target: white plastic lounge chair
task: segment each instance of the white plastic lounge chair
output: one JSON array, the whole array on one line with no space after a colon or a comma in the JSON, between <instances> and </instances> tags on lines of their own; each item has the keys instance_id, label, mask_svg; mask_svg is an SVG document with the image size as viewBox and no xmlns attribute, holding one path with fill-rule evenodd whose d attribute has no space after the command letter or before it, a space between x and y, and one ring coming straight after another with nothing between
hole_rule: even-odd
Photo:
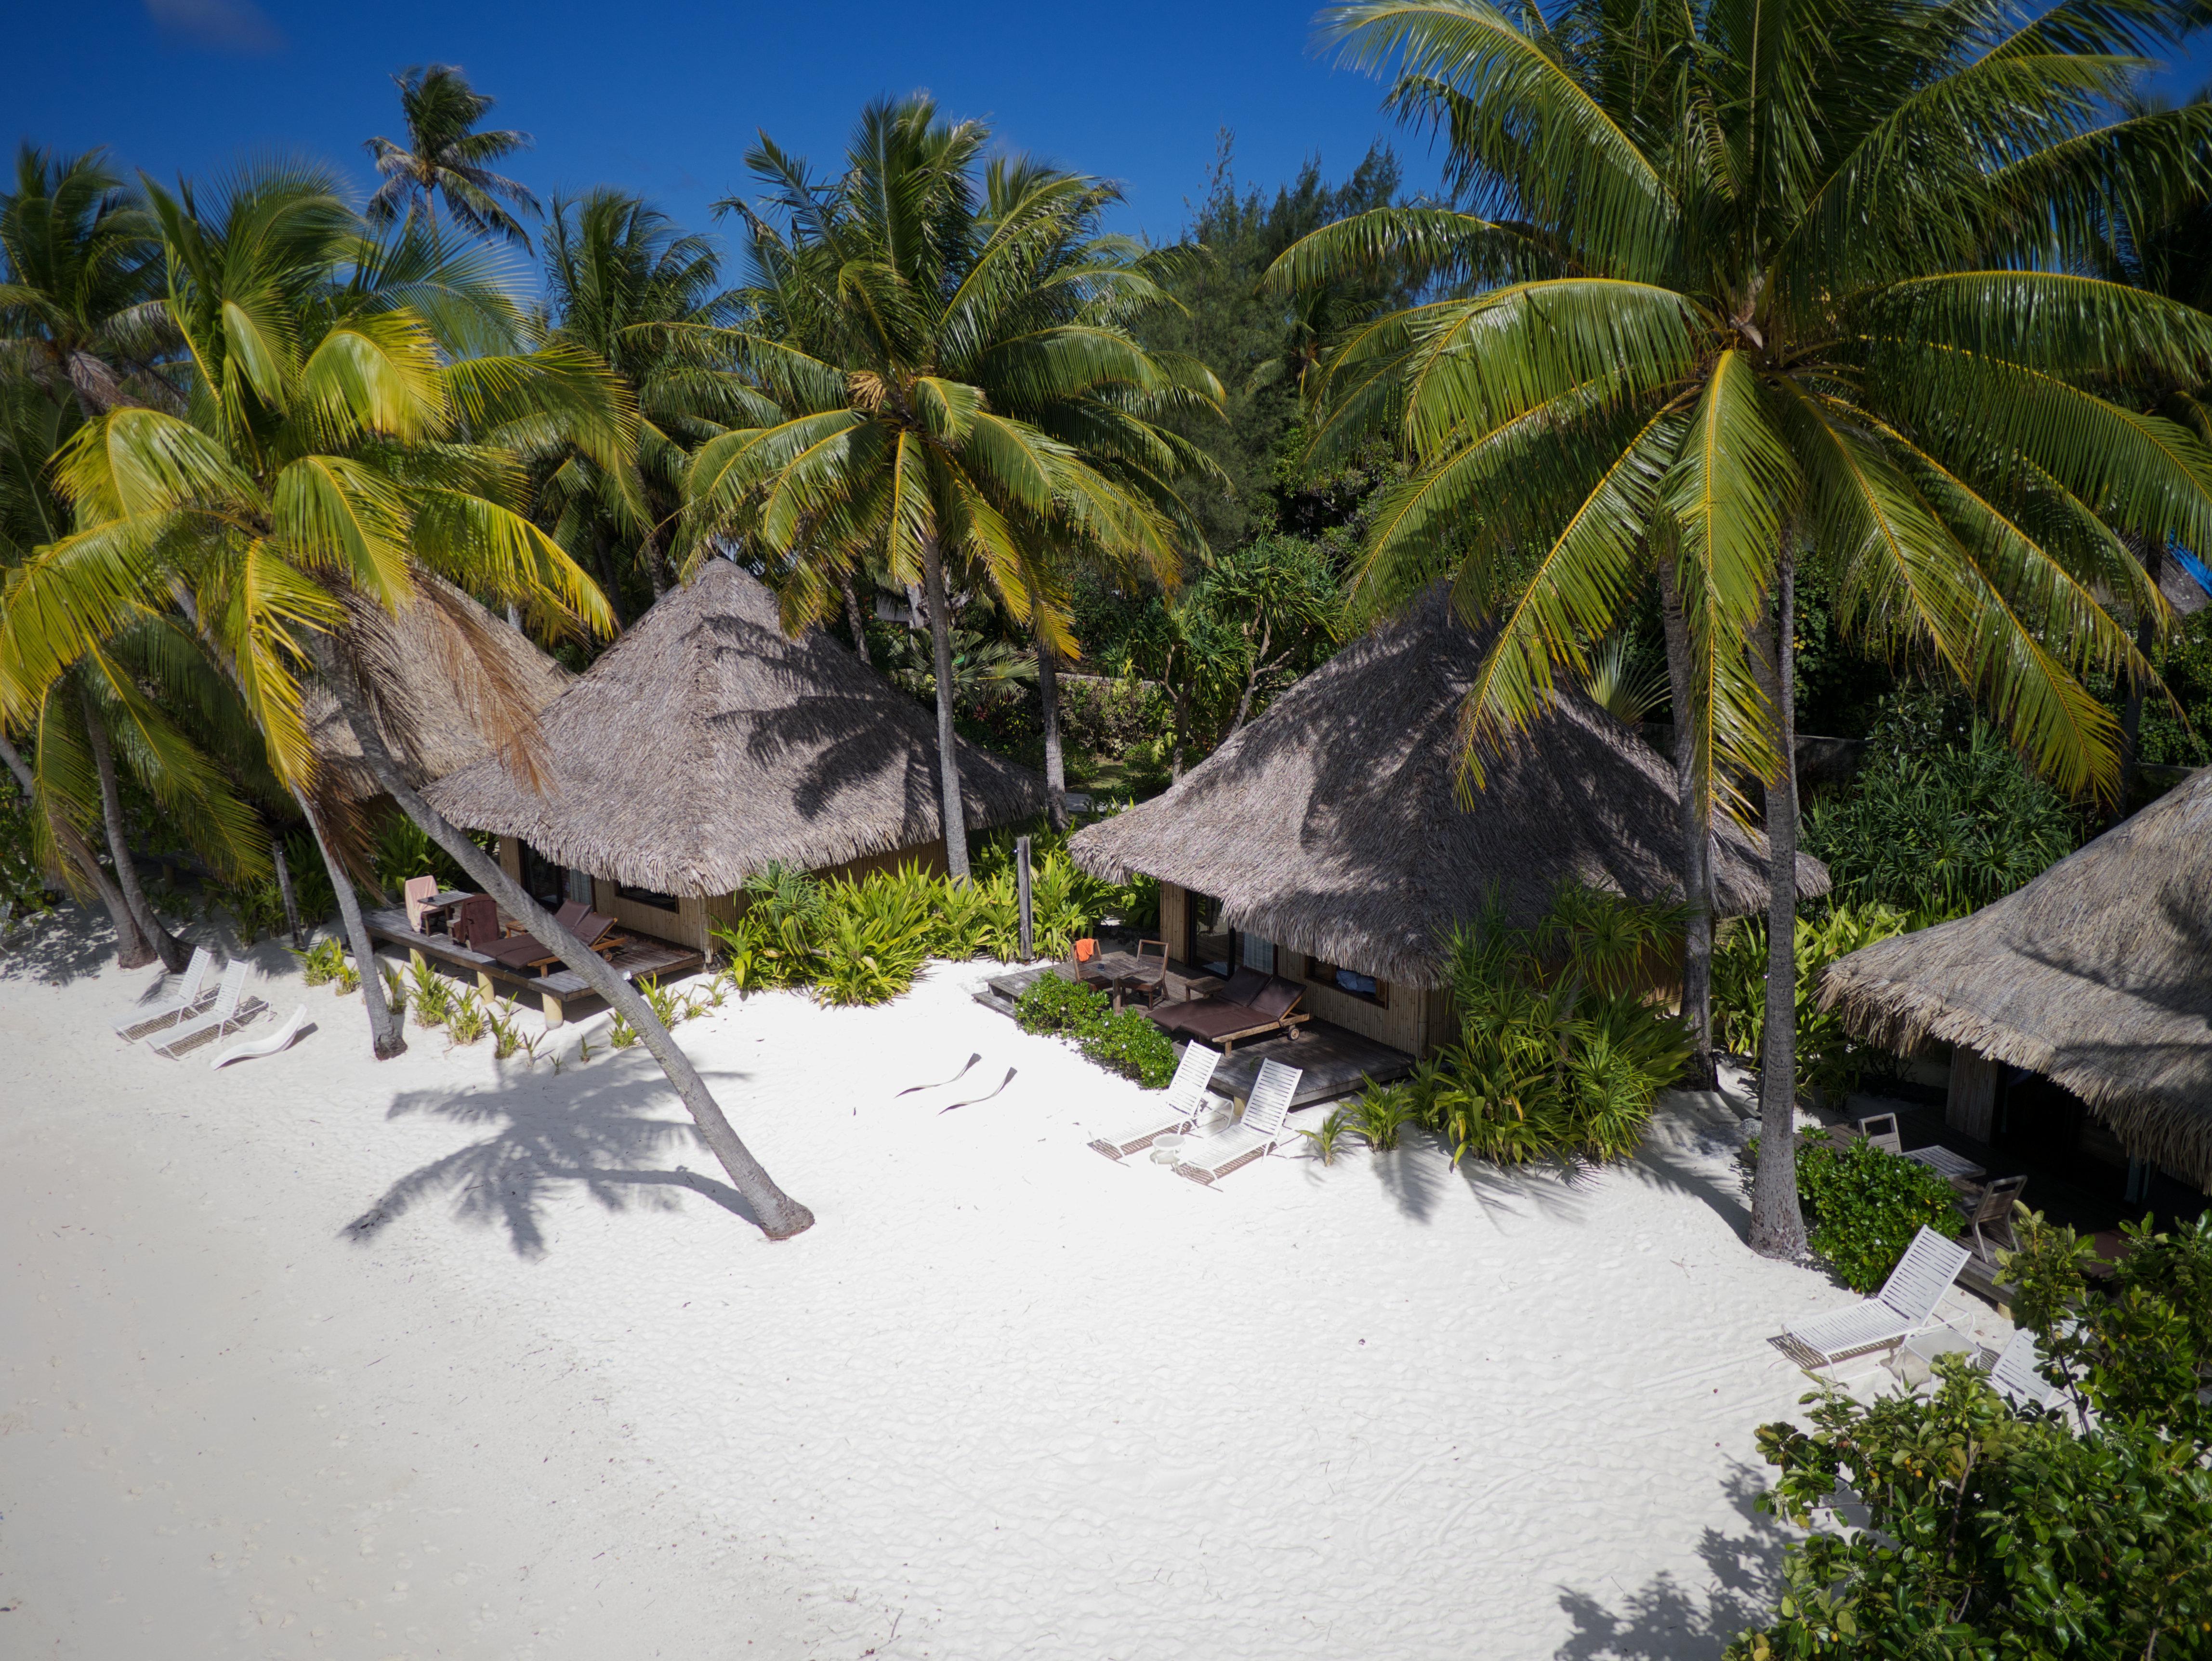
<instances>
[{"instance_id":1,"label":"white plastic lounge chair","mask_svg":"<svg viewBox=\"0 0 2212 1661\"><path fill-rule=\"evenodd\" d=\"M1136 1123L1112 1135L1091 1141L1090 1147L1116 1161L1150 1147L1159 1135L1182 1132L1208 1110L1208 1085L1221 1057L1218 1052L1194 1040L1188 1043L1169 1086L1156 1104L1148 1104L1148 1113Z\"/></svg>"},{"instance_id":2,"label":"white plastic lounge chair","mask_svg":"<svg viewBox=\"0 0 2212 1661\"><path fill-rule=\"evenodd\" d=\"M283 1025L269 1034L236 1044L216 1056L211 1062L211 1069L219 1069L234 1062L272 1055L286 1048L298 1035L307 1019L307 1006L302 1003Z\"/></svg>"},{"instance_id":3,"label":"white plastic lounge chair","mask_svg":"<svg viewBox=\"0 0 2212 1661\"><path fill-rule=\"evenodd\" d=\"M2047 1408L2060 1393L2058 1388L2046 1382L2038 1371L2041 1359L2032 1332L2018 1329L1996 1359L1990 1375L1992 1385L2017 1405Z\"/></svg>"},{"instance_id":4,"label":"white plastic lounge chair","mask_svg":"<svg viewBox=\"0 0 2212 1661\"><path fill-rule=\"evenodd\" d=\"M1263 1062L1241 1122L1212 1136L1198 1139L1175 1168L1177 1174L1206 1185L1269 1153L1282 1137L1285 1121L1303 1072L1271 1058Z\"/></svg>"},{"instance_id":5,"label":"white plastic lounge chair","mask_svg":"<svg viewBox=\"0 0 2212 1661\"><path fill-rule=\"evenodd\" d=\"M226 965L214 1004L205 1013L179 1023L149 1045L151 1049L174 1060L184 1053L246 1024L267 1007L261 999L243 997L246 977L252 965L246 959L238 958Z\"/></svg>"},{"instance_id":6,"label":"white plastic lounge chair","mask_svg":"<svg viewBox=\"0 0 2212 1661\"><path fill-rule=\"evenodd\" d=\"M1805 1366L1826 1366L1847 1359L1892 1348L1930 1323L1935 1309L1969 1258L1970 1251L1923 1226L1875 1299L1790 1325L1775 1344Z\"/></svg>"},{"instance_id":7,"label":"white plastic lounge chair","mask_svg":"<svg viewBox=\"0 0 2212 1661\"><path fill-rule=\"evenodd\" d=\"M115 1025L115 1032L127 1042L135 1042L174 1024L179 1019L194 1013L214 995L207 984L214 959L205 946L196 946L188 965L173 994L153 1004L137 1006L129 1018Z\"/></svg>"}]
</instances>

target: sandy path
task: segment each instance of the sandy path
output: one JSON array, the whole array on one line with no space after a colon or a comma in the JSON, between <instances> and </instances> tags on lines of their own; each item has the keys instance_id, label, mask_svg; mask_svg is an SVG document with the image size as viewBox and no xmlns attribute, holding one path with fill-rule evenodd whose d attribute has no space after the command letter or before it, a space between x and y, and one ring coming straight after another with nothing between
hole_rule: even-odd
<instances>
[{"instance_id":1,"label":"sandy path","mask_svg":"<svg viewBox=\"0 0 2212 1661\"><path fill-rule=\"evenodd\" d=\"M821 1226L774 1246L732 1214L641 1051L524 1071L428 1037L397 1063L367 1065L357 1006L305 994L325 1027L285 1056L212 1074L116 1047L105 1024L137 981L0 982L0 1036L27 1082L0 1109L0 1147L24 1204L0 1220L9 1340L0 1448L0 1643L27 1654L103 1656L155 1629L181 1655L723 1656L969 1658L1713 1657L1779 1549L1748 1502L1759 1486L1753 1427L1790 1411L1804 1382L1762 1342L1786 1315L1846 1300L1832 1285L1743 1250L1726 1110L1671 1110L1638 1163L1583 1181L1451 1170L1432 1150L1268 1160L1207 1191L1147 1164L1115 1166L1083 1146L1135 1105L1133 1089L969 1001L969 965L944 967L889 1009L827 1012L788 994L738 1001L681 1030L743 1134ZM960 1087L896 1097L974 1055L982 1058Z\"/></svg>"}]
</instances>

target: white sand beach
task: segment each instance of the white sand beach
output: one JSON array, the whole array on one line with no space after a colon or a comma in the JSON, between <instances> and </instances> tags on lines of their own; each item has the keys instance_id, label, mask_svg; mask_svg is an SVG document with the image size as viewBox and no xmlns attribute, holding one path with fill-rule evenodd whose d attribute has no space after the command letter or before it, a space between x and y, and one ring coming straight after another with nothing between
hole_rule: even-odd
<instances>
[{"instance_id":1,"label":"white sand beach","mask_svg":"<svg viewBox=\"0 0 2212 1661\"><path fill-rule=\"evenodd\" d=\"M281 950L257 950L275 1020L307 1001L316 1027L288 1053L217 1071L123 1045L109 1030L149 977L113 972L74 922L46 922L0 960L0 1150L9 1180L0 1217L0 1652L13 1657L863 1658L1712 1657L1743 1621L1780 1553L1779 1530L1755 1514L1757 1424L1790 1413L1807 1381L1764 1341L1788 1317L1850 1300L1836 1285L1746 1250L1728 1109L1673 1098L1634 1164L1577 1179L1450 1166L1433 1148L1266 1159L1208 1190L1142 1160L1115 1165L1085 1144L1130 1116L1139 1092L969 998L983 964L939 964L897 1005L836 1012L787 993L730 1001L679 1031L742 1135L818 1226L772 1245L744 1219L642 1049L530 1068L412 1029L407 1056L371 1065L358 1001L301 989ZM556 1033L568 1056L604 1016Z\"/></svg>"}]
</instances>

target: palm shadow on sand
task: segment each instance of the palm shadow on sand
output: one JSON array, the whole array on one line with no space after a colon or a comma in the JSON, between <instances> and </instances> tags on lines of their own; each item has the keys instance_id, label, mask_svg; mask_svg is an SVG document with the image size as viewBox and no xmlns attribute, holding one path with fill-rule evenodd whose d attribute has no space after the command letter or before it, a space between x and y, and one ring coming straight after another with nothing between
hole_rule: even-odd
<instances>
[{"instance_id":1,"label":"palm shadow on sand","mask_svg":"<svg viewBox=\"0 0 2212 1661\"><path fill-rule=\"evenodd\" d=\"M394 1100L386 1117L434 1116L478 1133L476 1140L400 1177L343 1231L347 1238L364 1244L411 1209L441 1195L452 1195L455 1220L483 1226L501 1226L518 1256L536 1259L548 1250L542 1217L546 1206L578 1183L606 1211L678 1209L686 1189L757 1226L750 1207L728 1184L669 1161L670 1155L704 1153L697 1134L653 1063L620 1054L556 1076L542 1068L501 1086L455 1095L433 1091L406 1092Z\"/></svg>"},{"instance_id":2,"label":"palm shadow on sand","mask_svg":"<svg viewBox=\"0 0 2212 1661\"><path fill-rule=\"evenodd\" d=\"M1573 1623L1576 1632L1556 1650L1554 1661L1714 1661L1740 1632L1769 1617L1783 1589L1782 1568L1784 1549L1796 1535L1776 1519L1757 1511L1754 1501L1768 1487L1765 1472L1736 1460L1722 1483L1728 1500L1745 1522L1741 1532L1706 1528L1697 1549L1706 1567L1709 1585L1700 1591L1662 1571L1644 1585L1610 1603L1592 1591L1562 1586L1559 1604Z\"/></svg>"}]
</instances>

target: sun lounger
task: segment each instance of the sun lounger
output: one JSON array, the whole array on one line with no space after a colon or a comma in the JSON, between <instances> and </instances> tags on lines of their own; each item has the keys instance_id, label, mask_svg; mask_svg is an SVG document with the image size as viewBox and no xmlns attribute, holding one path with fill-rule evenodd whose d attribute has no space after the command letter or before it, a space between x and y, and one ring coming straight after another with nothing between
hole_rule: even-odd
<instances>
[{"instance_id":1,"label":"sun lounger","mask_svg":"<svg viewBox=\"0 0 2212 1661\"><path fill-rule=\"evenodd\" d=\"M1234 1042L1282 1031L1296 1038L1298 1025L1311 1018L1296 1010L1304 990L1298 983L1240 966L1216 994L1149 1009L1150 1019L1169 1033L1219 1044L1224 1055L1233 1052Z\"/></svg>"},{"instance_id":2,"label":"sun lounger","mask_svg":"<svg viewBox=\"0 0 2212 1661\"><path fill-rule=\"evenodd\" d=\"M170 1026L182 1018L198 1011L214 994L207 984L214 957L205 946L196 946L184 975L173 995L155 1003L138 1006L127 1019L116 1025L115 1032L127 1042L135 1042Z\"/></svg>"},{"instance_id":3,"label":"sun lounger","mask_svg":"<svg viewBox=\"0 0 2212 1661\"><path fill-rule=\"evenodd\" d=\"M219 1069L234 1062L273 1055L289 1046L298 1035L308 1018L307 1006L303 1004L296 1008L294 1015L272 1032L237 1044L217 1054L211 1062L211 1069Z\"/></svg>"},{"instance_id":4,"label":"sun lounger","mask_svg":"<svg viewBox=\"0 0 2212 1661\"><path fill-rule=\"evenodd\" d=\"M2040 1408L2049 1407L2061 1391L2046 1381L2039 1372L2041 1359L2032 1332L2017 1329L1992 1366L1990 1377L1991 1384L2015 1404Z\"/></svg>"},{"instance_id":5,"label":"sun lounger","mask_svg":"<svg viewBox=\"0 0 2212 1661\"><path fill-rule=\"evenodd\" d=\"M1282 1137L1285 1121L1303 1072L1271 1058L1262 1062L1241 1122L1213 1135L1198 1139L1175 1169L1177 1174L1207 1185L1269 1153Z\"/></svg>"},{"instance_id":6,"label":"sun lounger","mask_svg":"<svg viewBox=\"0 0 2212 1661\"><path fill-rule=\"evenodd\" d=\"M588 948L605 955L629 941L629 937L615 933L616 920L574 901L564 904L556 915L556 922ZM520 934L473 949L512 970L543 969L561 960L557 952L528 934Z\"/></svg>"},{"instance_id":7,"label":"sun lounger","mask_svg":"<svg viewBox=\"0 0 2212 1661\"><path fill-rule=\"evenodd\" d=\"M1194 1041L1187 1044L1174 1076L1164 1093L1141 1120L1113 1135L1091 1141L1088 1146L1107 1157L1117 1160L1150 1147L1158 1135L1184 1131L1208 1110L1208 1086L1220 1058L1219 1053Z\"/></svg>"},{"instance_id":8,"label":"sun lounger","mask_svg":"<svg viewBox=\"0 0 2212 1661\"><path fill-rule=\"evenodd\" d=\"M1935 1309L1971 1256L1968 1250L1923 1226L1874 1299L1790 1324L1775 1343L1804 1366L1826 1366L1847 1359L1890 1348L1930 1324Z\"/></svg>"},{"instance_id":9,"label":"sun lounger","mask_svg":"<svg viewBox=\"0 0 2212 1661\"><path fill-rule=\"evenodd\" d=\"M204 1043L214 1040L251 1021L267 1007L261 999L243 997L246 977L252 965L246 959L238 958L226 965L215 1001L206 1012L180 1023L150 1043L151 1049L174 1060Z\"/></svg>"}]
</instances>

